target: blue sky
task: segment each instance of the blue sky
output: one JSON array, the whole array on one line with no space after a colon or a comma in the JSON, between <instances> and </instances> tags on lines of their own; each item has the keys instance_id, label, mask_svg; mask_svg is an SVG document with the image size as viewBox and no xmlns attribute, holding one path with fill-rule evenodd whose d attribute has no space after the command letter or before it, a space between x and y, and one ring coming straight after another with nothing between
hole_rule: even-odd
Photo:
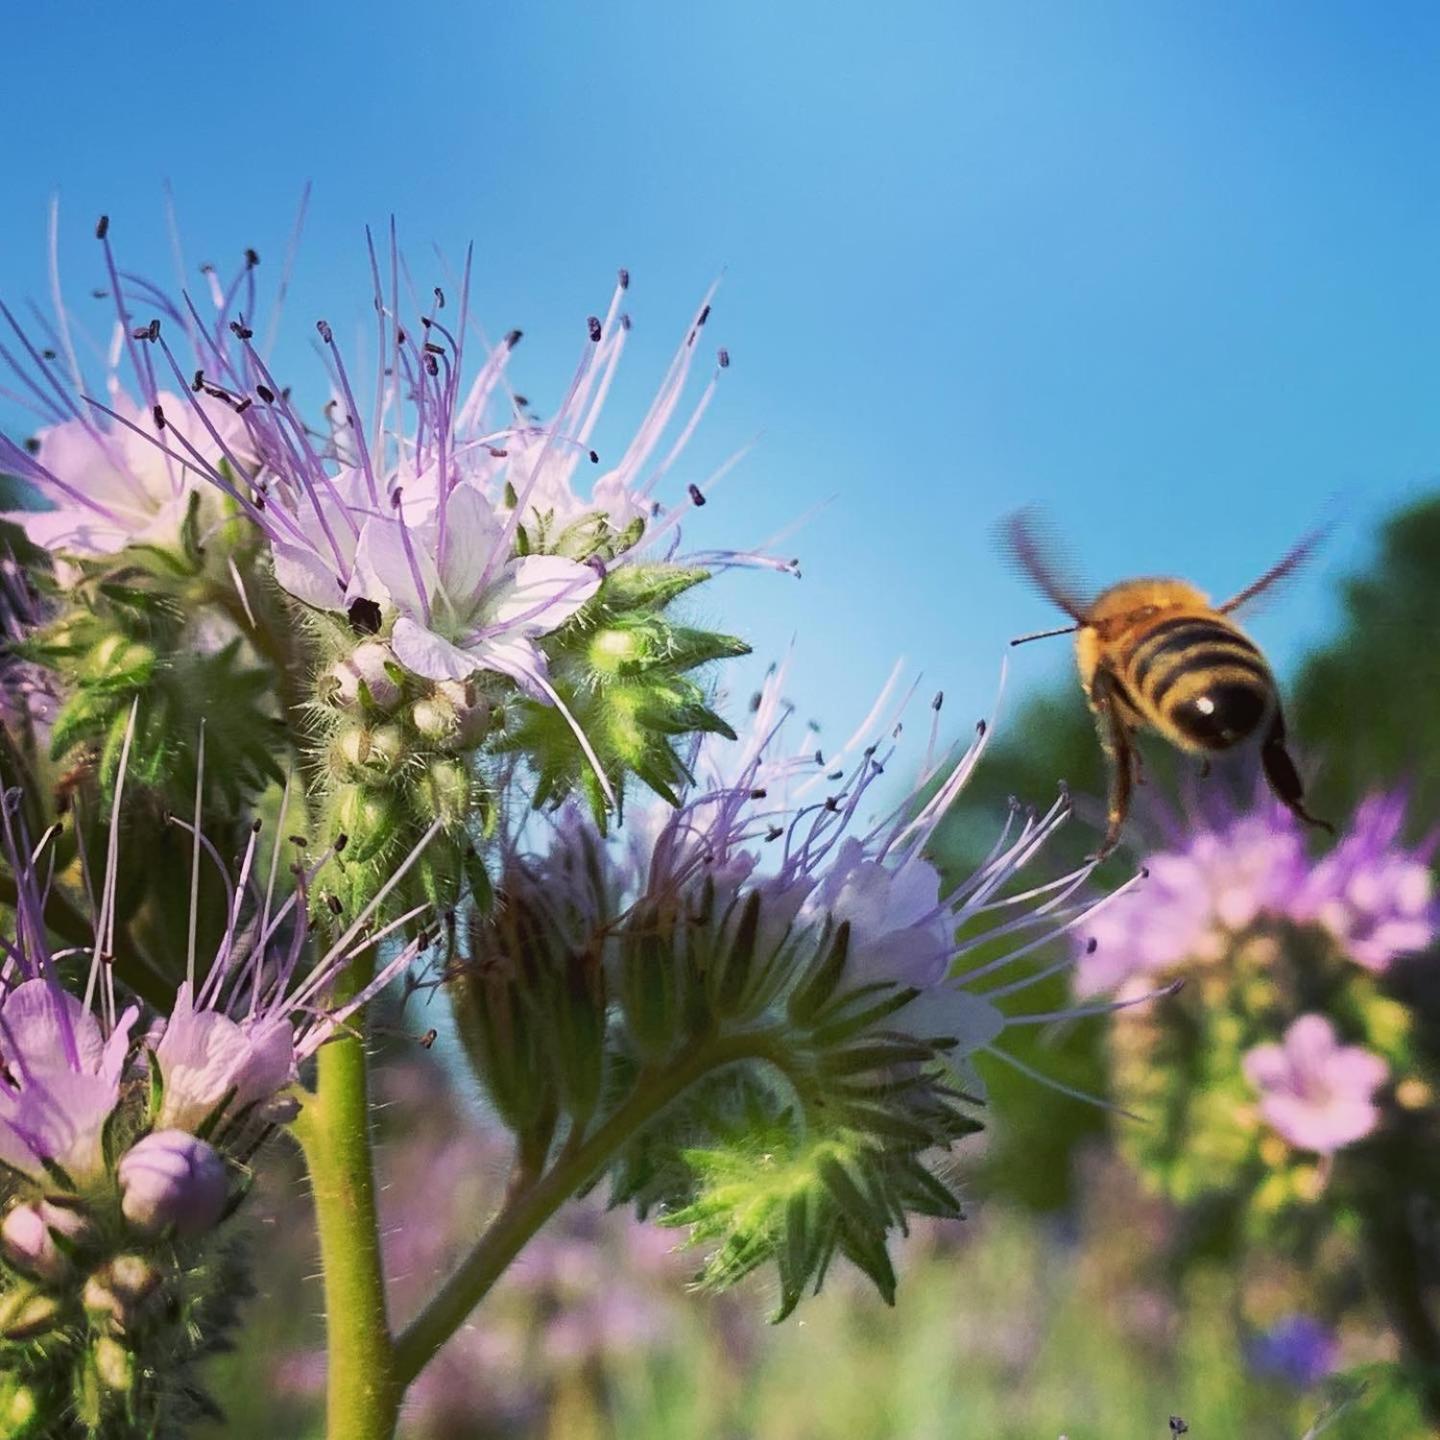
<instances>
[{"instance_id":1,"label":"blue sky","mask_svg":"<svg viewBox=\"0 0 1440 1440\"><path fill-rule=\"evenodd\" d=\"M766 658L797 642L792 691L804 709L843 729L902 653L960 702L956 722L988 707L1007 638L1052 620L996 555L994 522L1022 502L1048 510L1097 584L1134 572L1178 572L1227 593L1267 566L1342 493L1345 522L1318 565L1254 626L1282 666L1333 624L1336 575L1365 557L1372 521L1440 473L1440 9L1423 5L749 3L494 4L257 3L240 6L13 6L5 21L6 83L0 94L0 294L44 295L46 203L60 191L67 289L83 313L99 260L90 230L102 209L130 266L170 276L161 186L174 185L189 258L228 261L253 244L273 278L302 183L316 187L280 356L294 374L319 372L307 349L317 316L352 334L368 307L362 225L397 215L420 277L437 243L453 256L476 242L475 308L491 330L526 329L513 374L542 409L560 398L590 312L603 306L617 265L631 268L636 332L609 432L619 446L706 284L724 272L711 333L735 358L680 486L759 433L761 443L689 533L704 545L757 541L826 500L831 504L792 541L806 578L746 575L726 583L708 617L745 634ZM1019 688L1062 672L1069 654L1059 641L1016 653L1011 676Z\"/></svg>"}]
</instances>

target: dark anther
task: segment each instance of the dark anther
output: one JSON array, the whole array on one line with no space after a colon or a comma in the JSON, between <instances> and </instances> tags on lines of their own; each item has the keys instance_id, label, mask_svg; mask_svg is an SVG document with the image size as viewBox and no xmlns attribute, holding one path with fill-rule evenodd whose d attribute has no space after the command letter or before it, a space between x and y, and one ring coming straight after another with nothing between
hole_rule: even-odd
<instances>
[{"instance_id":1,"label":"dark anther","mask_svg":"<svg viewBox=\"0 0 1440 1440\"><path fill-rule=\"evenodd\" d=\"M833 782L843 779L844 774L843 769L838 769L827 774L826 779Z\"/></svg>"},{"instance_id":2,"label":"dark anther","mask_svg":"<svg viewBox=\"0 0 1440 1440\"><path fill-rule=\"evenodd\" d=\"M298 848L303 849L307 848L309 842L303 835L293 834L288 837L290 843Z\"/></svg>"},{"instance_id":3,"label":"dark anther","mask_svg":"<svg viewBox=\"0 0 1440 1440\"><path fill-rule=\"evenodd\" d=\"M750 713L756 713L761 706L763 699L762 691L755 691L750 698L749 705Z\"/></svg>"},{"instance_id":4,"label":"dark anther","mask_svg":"<svg viewBox=\"0 0 1440 1440\"><path fill-rule=\"evenodd\" d=\"M24 447L27 453L33 455L38 453L40 449L40 442L37 437L31 436L25 439L24 443Z\"/></svg>"},{"instance_id":5,"label":"dark anther","mask_svg":"<svg viewBox=\"0 0 1440 1440\"><path fill-rule=\"evenodd\" d=\"M444 347L436 343L427 340L424 345L424 349L426 353L434 355L441 355L445 353Z\"/></svg>"},{"instance_id":6,"label":"dark anther","mask_svg":"<svg viewBox=\"0 0 1440 1440\"><path fill-rule=\"evenodd\" d=\"M433 292L437 303L437 307L441 309L445 308L445 297L443 291L440 286L435 286Z\"/></svg>"},{"instance_id":7,"label":"dark anther","mask_svg":"<svg viewBox=\"0 0 1440 1440\"><path fill-rule=\"evenodd\" d=\"M97 288L90 291L92 298L103 300L107 298L109 292L102 288Z\"/></svg>"},{"instance_id":8,"label":"dark anther","mask_svg":"<svg viewBox=\"0 0 1440 1440\"><path fill-rule=\"evenodd\" d=\"M242 414L254 403L251 397L247 396L241 398L234 402L234 410L236 414Z\"/></svg>"},{"instance_id":9,"label":"dark anther","mask_svg":"<svg viewBox=\"0 0 1440 1440\"><path fill-rule=\"evenodd\" d=\"M718 364L721 369L725 369L729 368L730 362L730 356L727 348L720 348L717 353L717 358Z\"/></svg>"},{"instance_id":10,"label":"dark anther","mask_svg":"<svg viewBox=\"0 0 1440 1440\"><path fill-rule=\"evenodd\" d=\"M523 335L523 331L517 328L511 330L505 335L504 340L507 349L513 349L520 341Z\"/></svg>"},{"instance_id":11,"label":"dark anther","mask_svg":"<svg viewBox=\"0 0 1440 1440\"><path fill-rule=\"evenodd\" d=\"M492 458L500 459L508 457L508 449L491 446L492 447L488 447L488 452Z\"/></svg>"},{"instance_id":12,"label":"dark anther","mask_svg":"<svg viewBox=\"0 0 1440 1440\"><path fill-rule=\"evenodd\" d=\"M325 902L332 914L338 917L343 913L343 907L341 902L338 897L333 894L327 894L325 898Z\"/></svg>"},{"instance_id":13,"label":"dark anther","mask_svg":"<svg viewBox=\"0 0 1440 1440\"><path fill-rule=\"evenodd\" d=\"M255 268L260 262L260 258L257 251L253 248L247 247L244 252L244 256L245 262L248 268Z\"/></svg>"},{"instance_id":14,"label":"dark anther","mask_svg":"<svg viewBox=\"0 0 1440 1440\"><path fill-rule=\"evenodd\" d=\"M618 279L621 290L628 289L630 282L630 273L627 268L621 267L618 272Z\"/></svg>"},{"instance_id":15,"label":"dark anther","mask_svg":"<svg viewBox=\"0 0 1440 1440\"><path fill-rule=\"evenodd\" d=\"M246 326L239 321L232 321L229 328L236 337L243 341L251 339L254 333L252 329Z\"/></svg>"},{"instance_id":16,"label":"dark anther","mask_svg":"<svg viewBox=\"0 0 1440 1440\"><path fill-rule=\"evenodd\" d=\"M711 312L710 304L706 304L700 313L696 323L697 328L702 327L706 324Z\"/></svg>"},{"instance_id":17,"label":"dark anther","mask_svg":"<svg viewBox=\"0 0 1440 1440\"><path fill-rule=\"evenodd\" d=\"M317 321L316 326L318 332L324 343L329 344L333 344L333 331L328 323L324 319Z\"/></svg>"},{"instance_id":18,"label":"dark anther","mask_svg":"<svg viewBox=\"0 0 1440 1440\"><path fill-rule=\"evenodd\" d=\"M407 341L407 333L401 328L397 327L396 338L397 344L403 346Z\"/></svg>"},{"instance_id":19,"label":"dark anther","mask_svg":"<svg viewBox=\"0 0 1440 1440\"><path fill-rule=\"evenodd\" d=\"M334 853L339 854L343 852L349 842L349 838L347 834L342 833L336 836L333 845L333 849Z\"/></svg>"},{"instance_id":20,"label":"dark anther","mask_svg":"<svg viewBox=\"0 0 1440 1440\"><path fill-rule=\"evenodd\" d=\"M620 322L623 329L628 332L632 327L632 320L629 314L625 313L620 316Z\"/></svg>"},{"instance_id":21,"label":"dark anther","mask_svg":"<svg viewBox=\"0 0 1440 1440\"><path fill-rule=\"evenodd\" d=\"M108 215L102 214L97 223L95 231L96 238L102 241L107 238L110 220Z\"/></svg>"},{"instance_id":22,"label":"dark anther","mask_svg":"<svg viewBox=\"0 0 1440 1440\"><path fill-rule=\"evenodd\" d=\"M275 393L268 387L262 384L257 384L256 388L256 392L259 398L266 404L272 404L275 400Z\"/></svg>"},{"instance_id":23,"label":"dark anther","mask_svg":"<svg viewBox=\"0 0 1440 1440\"><path fill-rule=\"evenodd\" d=\"M252 833L259 834L263 827L263 819L257 818L252 821L251 827Z\"/></svg>"},{"instance_id":24,"label":"dark anther","mask_svg":"<svg viewBox=\"0 0 1440 1440\"><path fill-rule=\"evenodd\" d=\"M602 336L602 328L600 320L593 315L587 318L587 325L589 337L592 342L599 342Z\"/></svg>"},{"instance_id":25,"label":"dark anther","mask_svg":"<svg viewBox=\"0 0 1440 1440\"><path fill-rule=\"evenodd\" d=\"M48 348L42 350L42 357L46 360L54 360L58 358L57 353L54 349Z\"/></svg>"},{"instance_id":26,"label":"dark anther","mask_svg":"<svg viewBox=\"0 0 1440 1440\"><path fill-rule=\"evenodd\" d=\"M761 800L767 798L769 792L764 788L755 788L750 791L749 798L752 800Z\"/></svg>"},{"instance_id":27,"label":"dark anther","mask_svg":"<svg viewBox=\"0 0 1440 1440\"><path fill-rule=\"evenodd\" d=\"M591 449L587 454L591 464L598 464L600 458L597 451Z\"/></svg>"},{"instance_id":28,"label":"dark anther","mask_svg":"<svg viewBox=\"0 0 1440 1440\"><path fill-rule=\"evenodd\" d=\"M1150 874L1148 867L1142 867L1139 873L1140 878L1144 879L1148 879Z\"/></svg>"},{"instance_id":29,"label":"dark anther","mask_svg":"<svg viewBox=\"0 0 1440 1440\"><path fill-rule=\"evenodd\" d=\"M837 798L833 796L829 796L825 798L824 807L827 811L837 814L840 808Z\"/></svg>"},{"instance_id":30,"label":"dark anther","mask_svg":"<svg viewBox=\"0 0 1440 1440\"><path fill-rule=\"evenodd\" d=\"M197 368L191 385L192 391L199 392L205 383L203 370Z\"/></svg>"},{"instance_id":31,"label":"dark anther","mask_svg":"<svg viewBox=\"0 0 1440 1440\"><path fill-rule=\"evenodd\" d=\"M784 832L782 827L776 826L771 826L767 831L765 838L767 842L772 842L780 838Z\"/></svg>"},{"instance_id":32,"label":"dark anther","mask_svg":"<svg viewBox=\"0 0 1440 1440\"><path fill-rule=\"evenodd\" d=\"M824 766L823 750L817 749L814 754L814 763L818 766Z\"/></svg>"},{"instance_id":33,"label":"dark anther","mask_svg":"<svg viewBox=\"0 0 1440 1440\"><path fill-rule=\"evenodd\" d=\"M421 1037L419 1042L422 1048L428 1051L432 1048L438 1037L438 1030L432 1027Z\"/></svg>"},{"instance_id":34,"label":"dark anther","mask_svg":"<svg viewBox=\"0 0 1440 1440\"><path fill-rule=\"evenodd\" d=\"M521 409L528 408L530 402L527 396L517 393L514 397L514 402L517 407Z\"/></svg>"},{"instance_id":35,"label":"dark anther","mask_svg":"<svg viewBox=\"0 0 1440 1440\"><path fill-rule=\"evenodd\" d=\"M364 597L360 597L351 602L346 615L352 628L357 634L372 635L379 631L382 621L381 608L377 602Z\"/></svg>"},{"instance_id":36,"label":"dark anther","mask_svg":"<svg viewBox=\"0 0 1440 1440\"><path fill-rule=\"evenodd\" d=\"M696 484L690 483L687 488L691 501L697 508L706 505L706 499Z\"/></svg>"},{"instance_id":37,"label":"dark anther","mask_svg":"<svg viewBox=\"0 0 1440 1440\"><path fill-rule=\"evenodd\" d=\"M944 700L944 691L937 691L931 702L931 709L937 712L942 708Z\"/></svg>"},{"instance_id":38,"label":"dark anther","mask_svg":"<svg viewBox=\"0 0 1440 1440\"><path fill-rule=\"evenodd\" d=\"M432 326L433 322L430 317L422 317L421 320L422 327L428 330Z\"/></svg>"},{"instance_id":39,"label":"dark anther","mask_svg":"<svg viewBox=\"0 0 1440 1440\"><path fill-rule=\"evenodd\" d=\"M424 357L425 368L428 374L432 376L437 376L439 371L438 362L434 352L427 346L427 351Z\"/></svg>"},{"instance_id":40,"label":"dark anther","mask_svg":"<svg viewBox=\"0 0 1440 1440\"><path fill-rule=\"evenodd\" d=\"M1092 955L1098 950L1098 941L1095 937L1091 937L1087 940L1085 954Z\"/></svg>"},{"instance_id":41,"label":"dark anther","mask_svg":"<svg viewBox=\"0 0 1440 1440\"><path fill-rule=\"evenodd\" d=\"M163 407L157 403L152 408L152 417L157 430L164 430L166 422Z\"/></svg>"},{"instance_id":42,"label":"dark anther","mask_svg":"<svg viewBox=\"0 0 1440 1440\"><path fill-rule=\"evenodd\" d=\"M988 730L988 723L983 718L976 723L976 730L977 738L983 738L986 734Z\"/></svg>"}]
</instances>

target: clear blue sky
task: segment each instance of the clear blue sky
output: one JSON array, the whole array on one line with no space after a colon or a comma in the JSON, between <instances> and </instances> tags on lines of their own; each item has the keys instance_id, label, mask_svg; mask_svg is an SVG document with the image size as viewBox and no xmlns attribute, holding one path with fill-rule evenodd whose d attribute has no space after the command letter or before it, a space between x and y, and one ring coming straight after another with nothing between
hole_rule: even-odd
<instances>
[{"instance_id":1,"label":"clear blue sky","mask_svg":"<svg viewBox=\"0 0 1440 1440\"><path fill-rule=\"evenodd\" d=\"M97 276L92 221L104 209L130 265L170 275L161 184L173 182L191 261L258 247L272 276L303 181L316 185L282 356L297 370L320 314L345 334L368 315L362 226L396 213L421 276L434 241L453 255L476 241L478 312L493 331L525 327L516 384L552 406L617 264L633 270L636 331L616 419L636 413L706 283L725 270L711 334L735 359L682 484L761 430L762 443L690 533L703 544L758 540L826 498L834 503L794 541L806 578L745 575L718 594L713 615L771 655L797 637L796 699L840 729L904 652L973 715L988 705L1007 638L1052 618L998 560L994 520L1018 503L1039 502L1071 533L1093 579L1167 570L1231 591L1276 558L1339 491L1351 498L1344 529L1315 570L1255 625L1282 665L1333 623L1335 574L1363 557L1369 523L1440 472L1440 9L1422 4L784 3L345 3L104 6L57 2L8 9L0 109L0 294L43 296L45 205L61 192L69 290L81 303ZM1069 657L1060 642L1015 653L1017 686L1060 672Z\"/></svg>"}]
</instances>

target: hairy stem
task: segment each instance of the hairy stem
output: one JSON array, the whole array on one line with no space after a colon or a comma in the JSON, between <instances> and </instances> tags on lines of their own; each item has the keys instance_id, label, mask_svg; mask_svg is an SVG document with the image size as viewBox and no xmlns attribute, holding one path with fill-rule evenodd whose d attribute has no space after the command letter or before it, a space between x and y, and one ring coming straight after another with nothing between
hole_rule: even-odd
<instances>
[{"instance_id":1,"label":"hairy stem","mask_svg":"<svg viewBox=\"0 0 1440 1440\"><path fill-rule=\"evenodd\" d=\"M395 1376L395 1351L388 1325L370 1136L366 1054L363 1036L346 1034L319 1050L316 1091L307 1098L293 1128L305 1155L314 1199L324 1282L327 1336L327 1435L330 1440L391 1440L404 1387ZM368 980L373 961L357 960L345 981L351 994Z\"/></svg>"},{"instance_id":2,"label":"hairy stem","mask_svg":"<svg viewBox=\"0 0 1440 1440\"><path fill-rule=\"evenodd\" d=\"M577 1145L564 1145L548 1170L527 1187L515 1189L458 1269L395 1341L394 1375L402 1386L410 1384L460 1326L530 1240L567 1200L595 1178L620 1150L695 1083L717 1069L748 1059L772 1059L768 1033L759 1031L709 1039L662 1067L642 1076L626 1099L592 1134Z\"/></svg>"}]
</instances>

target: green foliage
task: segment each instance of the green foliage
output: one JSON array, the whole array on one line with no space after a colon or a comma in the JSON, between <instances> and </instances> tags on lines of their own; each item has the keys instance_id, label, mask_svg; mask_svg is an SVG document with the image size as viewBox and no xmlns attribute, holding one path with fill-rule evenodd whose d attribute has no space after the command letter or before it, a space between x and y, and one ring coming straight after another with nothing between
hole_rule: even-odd
<instances>
[{"instance_id":1,"label":"green foliage","mask_svg":"<svg viewBox=\"0 0 1440 1440\"><path fill-rule=\"evenodd\" d=\"M673 804L689 777L680 741L703 734L718 734L734 740L734 731L709 705L709 690L691 674L710 663L747 654L750 647L733 637L688 626L665 613L674 601L710 577L704 570L658 563L621 566L607 575L596 597L574 621L544 641L554 685L594 749L618 795L631 774ZM556 804L575 791L584 795L599 823L605 824L608 807L594 770L577 744L566 718L554 707L523 699L514 706L516 718L501 743L503 749L525 755L536 769L535 805Z\"/></svg>"},{"instance_id":2,"label":"green foliage","mask_svg":"<svg viewBox=\"0 0 1440 1440\"><path fill-rule=\"evenodd\" d=\"M1403 782L1412 790L1412 813L1425 818L1440 815L1440 651L1434 643L1440 598L1440 497L1428 498L1395 516L1383 527L1374 561L1343 585L1345 630L1302 665L1292 701L1293 721L1306 754L1315 760L1314 807L1319 814L1345 815L1369 788Z\"/></svg>"}]
</instances>

